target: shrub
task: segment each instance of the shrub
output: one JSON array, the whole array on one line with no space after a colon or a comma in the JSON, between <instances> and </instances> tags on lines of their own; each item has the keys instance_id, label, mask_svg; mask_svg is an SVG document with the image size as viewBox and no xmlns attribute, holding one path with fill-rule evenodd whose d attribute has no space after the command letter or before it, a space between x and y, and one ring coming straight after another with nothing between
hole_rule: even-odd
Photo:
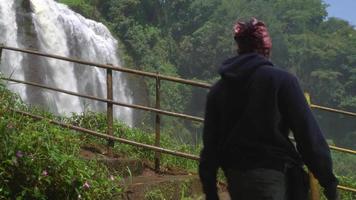
<instances>
[{"instance_id":1,"label":"shrub","mask_svg":"<svg viewBox=\"0 0 356 200\"><path fill-rule=\"evenodd\" d=\"M79 158L80 145L83 143L75 132L63 129L52 125L47 121L35 121L27 117L16 114L10 111L8 107L20 107L24 106L20 99L4 88L4 85L0 83L0 169L0 199L90 199L110 199L115 195L119 194L121 190L118 186L118 177L111 176L105 166L94 161L88 161ZM16 104L10 102L17 102Z\"/></svg>"}]
</instances>

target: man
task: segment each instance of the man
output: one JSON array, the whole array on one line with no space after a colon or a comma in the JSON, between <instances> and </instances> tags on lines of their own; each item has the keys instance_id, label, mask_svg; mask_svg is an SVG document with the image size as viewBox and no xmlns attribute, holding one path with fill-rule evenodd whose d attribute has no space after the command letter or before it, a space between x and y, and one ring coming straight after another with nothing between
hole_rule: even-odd
<instances>
[{"instance_id":1,"label":"man","mask_svg":"<svg viewBox=\"0 0 356 200\"><path fill-rule=\"evenodd\" d=\"M204 148L201 153L199 172L207 200L218 199L216 183L217 170L221 166L228 181L228 189L232 200L265 200L306 199L308 192L308 179L302 167L304 162L324 188L324 192L329 200L337 199L336 187L338 182L332 171L332 163L329 149L324 137L307 103L296 77L289 73L275 67L269 59L272 43L264 23L253 18L247 22L238 22L234 28L234 38L238 47L238 55L225 61L219 71L221 78L210 90L207 99L203 137ZM296 141L296 148L288 137L291 129Z\"/></svg>"}]
</instances>

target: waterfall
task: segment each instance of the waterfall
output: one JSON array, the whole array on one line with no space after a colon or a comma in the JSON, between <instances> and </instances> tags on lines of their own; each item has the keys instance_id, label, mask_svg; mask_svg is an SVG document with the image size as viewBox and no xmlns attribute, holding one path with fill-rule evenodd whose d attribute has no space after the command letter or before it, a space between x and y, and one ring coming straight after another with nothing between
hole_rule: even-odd
<instances>
[{"instance_id":1,"label":"waterfall","mask_svg":"<svg viewBox=\"0 0 356 200\"><path fill-rule=\"evenodd\" d=\"M121 65L118 55L117 41L103 24L87 19L71 10L67 6L52 0L33 0L27 1L8 0L0 2L0 42L8 46L24 48L35 48L42 52L80 59L97 63L110 64L117 66ZM6 76L12 75L17 79L31 81L66 90L99 97L106 98L106 70L59 60L12 52L4 50L0 71ZM55 92L16 84L11 86L11 89L19 93L23 100L30 104L45 105L50 108L52 112L67 115L72 112L79 113L86 111L105 111L107 104ZM133 103L123 73L113 72L114 101ZM125 121L128 125L132 125L132 111L128 108L114 106L116 118Z\"/></svg>"},{"instance_id":2,"label":"waterfall","mask_svg":"<svg viewBox=\"0 0 356 200\"><path fill-rule=\"evenodd\" d=\"M17 38L17 32L18 28L16 22L16 15L13 11L14 5L14 1L0 1L0 43L5 43L10 46L18 47ZM1 72L9 77L10 77L22 80L24 79L23 71L20 64L23 58L21 54L17 54L12 52L4 51L2 57L0 69L0 73ZM21 85L9 85L9 88L19 94L25 94L25 86ZM26 95L21 98L26 102ZM2 66L7 66L5 68Z\"/></svg>"}]
</instances>

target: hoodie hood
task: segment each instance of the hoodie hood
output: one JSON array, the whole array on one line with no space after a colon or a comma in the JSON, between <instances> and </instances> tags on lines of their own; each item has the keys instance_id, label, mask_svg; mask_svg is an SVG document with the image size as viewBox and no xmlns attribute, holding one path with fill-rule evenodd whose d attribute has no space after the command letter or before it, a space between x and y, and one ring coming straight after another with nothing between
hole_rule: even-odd
<instances>
[{"instance_id":1,"label":"hoodie hood","mask_svg":"<svg viewBox=\"0 0 356 200\"><path fill-rule=\"evenodd\" d=\"M225 61L223 63L219 70L219 74L221 75L222 79L239 81L243 81L249 78L258 67L266 65L271 66L273 66L273 64L267 59L263 56L257 53L246 53L248 54L244 54L236 56Z\"/></svg>"}]
</instances>

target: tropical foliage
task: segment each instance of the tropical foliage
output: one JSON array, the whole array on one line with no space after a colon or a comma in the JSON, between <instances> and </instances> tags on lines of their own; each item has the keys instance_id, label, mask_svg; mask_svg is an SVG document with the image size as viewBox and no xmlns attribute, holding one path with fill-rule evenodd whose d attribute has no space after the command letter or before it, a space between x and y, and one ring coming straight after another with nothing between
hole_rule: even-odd
<instances>
[{"instance_id":1,"label":"tropical foliage","mask_svg":"<svg viewBox=\"0 0 356 200\"><path fill-rule=\"evenodd\" d=\"M106 167L94 160L88 161L79 158L79 154L80 146L84 143L79 136L74 132L51 125L48 121L37 121L25 116L19 115L12 112L8 109L17 109L27 111L38 114L43 114L48 117L54 117L50 114L36 109L31 109L25 106L18 97L5 89L5 85L0 82L0 157L0 199L102 199L113 198L114 195L120 194L121 190L119 186L120 177L110 174Z\"/></svg>"}]
</instances>

